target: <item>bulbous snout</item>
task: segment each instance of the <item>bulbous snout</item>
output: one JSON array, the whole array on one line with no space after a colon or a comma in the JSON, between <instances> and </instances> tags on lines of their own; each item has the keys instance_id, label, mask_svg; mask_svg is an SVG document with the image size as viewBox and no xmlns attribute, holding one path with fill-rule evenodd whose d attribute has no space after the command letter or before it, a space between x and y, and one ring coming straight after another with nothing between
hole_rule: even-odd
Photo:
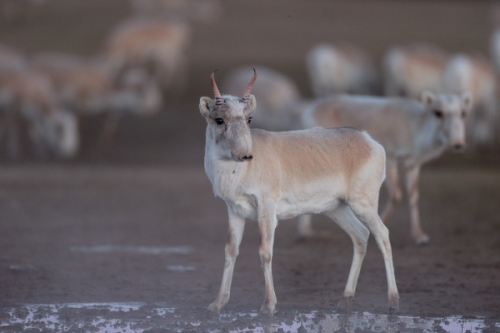
<instances>
[{"instance_id":1,"label":"bulbous snout","mask_svg":"<svg viewBox=\"0 0 500 333\"><path fill-rule=\"evenodd\" d=\"M250 149L231 150L231 157L234 161L241 162L247 162L252 160L253 159L253 155L251 153L251 146Z\"/></svg>"},{"instance_id":2,"label":"bulbous snout","mask_svg":"<svg viewBox=\"0 0 500 333\"><path fill-rule=\"evenodd\" d=\"M242 157L241 157L240 161L249 161L253 159L253 156L251 155L246 155Z\"/></svg>"},{"instance_id":3,"label":"bulbous snout","mask_svg":"<svg viewBox=\"0 0 500 333\"><path fill-rule=\"evenodd\" d=\"M231 124L228 129L228 137L230 145L230 149L231 157L234 161L241 162L247 162L253 160L252 149L252 141L250 129L244 121Z\"/></svg>"},{"instance_id":4,"label":"bulbous snout","mask_svg":"<svg viewBox=\"0 0 500 333\"><path fill-rule=\"evenodd\" d=\"M450 135L450 139L449 143L452 150L454 152L460 153L465 151L466 146L465 133L465 124L463 119L453 119L451 123L449 137Z\"/></svg>"}]
</instances>

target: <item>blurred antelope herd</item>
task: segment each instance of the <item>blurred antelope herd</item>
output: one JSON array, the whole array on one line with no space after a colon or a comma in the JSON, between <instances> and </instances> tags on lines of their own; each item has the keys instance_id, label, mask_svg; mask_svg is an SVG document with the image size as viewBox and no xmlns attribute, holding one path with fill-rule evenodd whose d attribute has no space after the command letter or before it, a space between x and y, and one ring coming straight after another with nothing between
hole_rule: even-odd
<instances>
[{"instance_id":1,"label":"blurred antelope herd","mask_svg":"<svg viewBox=\"0 0 500 333\"><path fill-rule=\"evenodd\" d=\"M101 50L93 56L88 57L57 52L48 52L28 54L11 46L0 43L0 138L7 158L16 159L26 153L26 148L38 158L50 157L68 159L77 156L81 145L80 124L82 118L91 115L101 114L104 120L99 140L101 147L109 146L115 134L120 116L130 114L146 116L156 114L164 107L164 96L167 91L179 91L185 86L188 65L186 51L191 39L189 21L216 17L219 10L217 0L130 0L133 16L119 24L110 31ZM11 24L18 24L24 20L24 13L46 4L49 0L5 0L0 3L1 19Z\"/></svg>"},{"instance_id":2,"label":"blurred antelope herd","mask_svg":"<svg viewBox=\"0 0 500 333\"><path fill-rule=\"evenodd\" d=\"M77 156L81 145L80 124L83 117L100 114L104 120L99 140L103 147L109 146L115 134L121 115L130 114L145 116L156 114L164 109L165 93L182 90L186 86L189 65L186 51L192 39L190 22L218 18L223 9L217 0L128 0L134 15L111 30L100 52L91 57L53 52L30 54L8 45L0 44L0 141L7 158L15 159L26 153L26 145L35 156L68 159ZM469 150L497 149L500 142L499 128L497 79L500 72L500 17L491 34L490 56L468 53L450 54L438 46L424 43L409 43L388 49L379 67L372 56L359 45L323 43L312 47L301 65L307 69L314 98L305 99L291 78L270 68L252 65L236 69L224 79L223 92L239 95L247 83L252 67L256 67L259 77L253 89L259 105L251 125L270 130L292 130L315 126L350 126L365 127L370 132L367 122L375 123L361 113L350 123L338 110L357 109L356 102L368 111L372 109L380 114L375 118L380 122L396 122L399 118L388 111L384 113L380 103L387 103L397 109L397 100L403 99L420 105L402 108L424 111L443 124L443 133L434 134L433 141L462 150L466 142L451 141L449 132L460 132L460 122L448 120L457 114L461 117ZM44 6L49 0L5 0L0 3L0 13L4 21L19 22L30 7ZM403 146L418 149L418 165L438 156L443 149L422 154L417 132L411 136L398 138ZM427 126L406 122L411 116L405 116L400 131L431 131ZM345 94L357 96L350 102L346 99L334 100ZM399 197L399 190L392 189L395 202ZM416 231L421 239L425 240L426 236ZM397 151L395 158L404 153Z\"/></svg>"}]
</instances>

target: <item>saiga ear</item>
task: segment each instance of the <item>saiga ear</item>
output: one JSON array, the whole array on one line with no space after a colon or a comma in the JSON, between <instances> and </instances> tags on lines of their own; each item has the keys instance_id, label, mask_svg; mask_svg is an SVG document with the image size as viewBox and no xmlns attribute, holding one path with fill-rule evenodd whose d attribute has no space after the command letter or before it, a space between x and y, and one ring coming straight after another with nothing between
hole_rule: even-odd
<instances>
[{"instance_id":1,"label":"saiga ear","mask_svg":"<svg viewBox=\"0 0 500 333\"><path fill-rule=\"evenodd\" d=\"M247 116L249 116L253 114L255 112L257 104L255 96L251 94L252 95L249 95L246 102L248 106L247 111L248 109L248 113Z\"/></svg>"},{"instance_id":2,"label":"saiga ear","mask_svg":"<svg viewBox=\"0 0 500 333\"><path fill-rule=\"evenodd\" d=\"M430 108L435 100L436 98L435 94L433 92L427 91L423 91L422 93L421 100L424 105L428 108Z\"/></svg>"},{"instance_id":3,"label":"saiga ear","mask_svg":"<svg viewBox=\"0 0 500 333\"><path fill-rule=\"evenodd\" d=\"M462 103L466 112L468 112L472 111L473 107L473 97L471 93L469 92L465 92L461 94Z\"/></svg>"},{"instance_id":4,"label":"saiga ear","mask_svg":"<svg viewBox=\"0 0 500 333\"><path fill-rule=\"evenodd\" d=\"M208 118L210 110L213 106L214 105L214 101L211 98L207 97L201 97L199 106L200 112L205 118Z\"/></svg>"}]
</instances>

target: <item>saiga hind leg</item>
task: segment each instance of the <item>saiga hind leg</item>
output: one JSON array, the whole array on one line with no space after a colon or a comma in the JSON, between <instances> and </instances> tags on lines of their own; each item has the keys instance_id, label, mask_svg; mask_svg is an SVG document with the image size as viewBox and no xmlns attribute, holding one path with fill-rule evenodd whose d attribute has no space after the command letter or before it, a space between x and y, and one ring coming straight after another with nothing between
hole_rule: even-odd
<instances>
[{"instance_id":1,"label":"saiga hind leg","mask_svg":"<svg viewBox=\"0 0 500 333\"><path fill-rule=\"evenodd\" d=\"M372 233L383 256L386 271L388 288L389 312L397 312L399 308L399 295L396 283L391 246L389 239L389 232L386 226L385 226L377 213L376 207L376 203L370 204L361 200L357 201L349 202L349 205L355 215L370 231Z\"/></svg>"},{"instance_id":2,"label":"saiga hind leg","mask_svg":"<svg viewBox=\"0 0 500 333\"><path fill-rule=\"evenodd\" d=\"M366 253L367 244L370 233L368 229L356 218L349 206L343 204L333 211L324 213L333 220L350 236L354 248L353 259L347 283L344 292L343 297L338 306L340 310L347 310L354 298L357 283L361 268L362 263Z\"/></svg>"}]
</instances>

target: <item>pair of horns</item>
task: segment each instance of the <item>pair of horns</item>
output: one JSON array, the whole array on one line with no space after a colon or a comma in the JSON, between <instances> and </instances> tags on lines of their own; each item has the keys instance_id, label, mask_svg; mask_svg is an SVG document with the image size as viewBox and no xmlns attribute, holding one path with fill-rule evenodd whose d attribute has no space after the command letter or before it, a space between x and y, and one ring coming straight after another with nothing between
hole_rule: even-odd
<instances>
[{"instance_id":1,"label":"pair of horns","mask_svg":"<svg viewBox=\"0 0 500 333\"><path fill-rule=\"evenodd\" d=\"M211 82L217 105L221 105L225 103L215 81L215 74L217 70L215 70L211 75ZM245 100L249 98L254 83L257 77L257 74L255 68L253 68L254 73L253 77L247 87L245 91L242 99Z\"/></svg>"}]
</instances>

